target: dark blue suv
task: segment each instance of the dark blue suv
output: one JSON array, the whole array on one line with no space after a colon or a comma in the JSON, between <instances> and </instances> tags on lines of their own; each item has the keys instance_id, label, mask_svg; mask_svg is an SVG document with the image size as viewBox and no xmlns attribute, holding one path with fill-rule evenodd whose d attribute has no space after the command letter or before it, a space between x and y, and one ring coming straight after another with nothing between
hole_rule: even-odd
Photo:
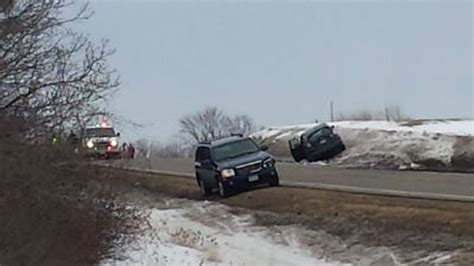
<instances>
[{"instance_id":1,"label":"dark blue suv","mask_svg":"<svg viewBox=\"0 0 474 266\"><path fill-rule=\"evenodd\" d=\"M240 190L247 189L253 185L267 183L271 186L279 186L279 179L275 165L275 161L272 156L265 152L266 148L260 148L251 138L238 137L234 136L226 138L199 144L196 151L195 162L196 179L200 187L202 196L209 196L214 190L218 190L221 197L227 197L233 192Z\"/></svg>"}]
</instances>

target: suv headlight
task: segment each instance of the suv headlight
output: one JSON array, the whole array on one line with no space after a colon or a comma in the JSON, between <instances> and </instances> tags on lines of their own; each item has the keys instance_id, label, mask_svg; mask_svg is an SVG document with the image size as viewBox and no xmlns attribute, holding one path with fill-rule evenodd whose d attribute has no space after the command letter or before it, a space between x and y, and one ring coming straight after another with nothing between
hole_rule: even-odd
<instances>
[{"instance_id":1,"label":"suv headlight","mask_svg":"<svg viewBox=\"0 0 474 266\"><path fill-rule=\"evenodd\" d=\"M268 158L270 159L266 159L263 163L263 166L264 168L273 167L275 163L275 160L272 158Z\"/></svg>"},{"instance_id":2,"label":"suv headlight","mask_svg":"<svg viewBox=\"0 0 474 266\"><path fill-rule=\"evenodd\" d=\"M235 176L235 171L232 169L223 169L221 172L221 177L225 179L225 178L229 178L230 177Z\"/></svg>"},{"instance_id":3,"label":"suv headlight","mask_svg":"<svg viewBox=\"0 0 474 266\"><path fill-rule=\"evenodd\" d=\"M94 147L94 142L92 140L88 140L90 141L87 141L86 146L91 149Z\"/></svg>"}]
</instances>

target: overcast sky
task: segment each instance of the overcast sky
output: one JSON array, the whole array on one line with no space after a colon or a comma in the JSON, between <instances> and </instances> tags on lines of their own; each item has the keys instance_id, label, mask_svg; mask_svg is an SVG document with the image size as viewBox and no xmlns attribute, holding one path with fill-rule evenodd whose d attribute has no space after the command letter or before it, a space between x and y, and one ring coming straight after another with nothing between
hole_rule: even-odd
<instances>
[{"instance_id":1,"label":"overcast sky","mask_svg":"<svg viewBox=\"0 0 474 266\"><path fill-rule=\"evenodd\" d=\"M473 62L473 3L469 1L305 1L298 2L242 1L184 1L114 1L96 0L90 4L96 15L80 28L95 38L107 38L117 50L110 63L120 72L123 82L121 91L111 102L111 110L146 126L142 130L121 129L132 138L147 137L166 138L178 131L178 119L187 113L215 105L230 113L248 113L261 125L278 125L304 123L329 119L329 101L334 100L336 112L346 112L367 109L380 109L388 105L400 105L404 112L414 117L427 118L474 117Z\"/></svg>"}]
</instances>

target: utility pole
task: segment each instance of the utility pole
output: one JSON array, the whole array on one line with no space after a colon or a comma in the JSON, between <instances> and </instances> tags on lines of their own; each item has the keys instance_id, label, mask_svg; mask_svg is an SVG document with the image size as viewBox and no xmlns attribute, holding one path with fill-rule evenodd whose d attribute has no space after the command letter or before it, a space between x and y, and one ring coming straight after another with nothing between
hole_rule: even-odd
<instances>
[{"instance_id":1,"label":"utility pole","mask_svg":"<svg viewBox=\"0 0 474 266\"><path fill-rule=\"evenodd\" d=\"M330 110L331 122L334 122L334 104L332 100L330 102Z\"/></svg>"}]
</instances>

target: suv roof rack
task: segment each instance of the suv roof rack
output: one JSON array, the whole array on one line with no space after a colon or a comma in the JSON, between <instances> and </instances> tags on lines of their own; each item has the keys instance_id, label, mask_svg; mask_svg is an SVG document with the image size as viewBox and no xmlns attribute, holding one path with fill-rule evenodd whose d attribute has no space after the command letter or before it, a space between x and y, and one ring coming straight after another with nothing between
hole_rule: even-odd
<instances>
[{"instance_id":1,"label":"suv roof rack","mask_svg":"<svg viewBox=\"0 0 474 266\"><path fill-rule=\"evenodd\" d=\"M230 135L222 136L217 137L210 140L202 141L199 142L198 145L211 145L213 142L228 138L233 138L238 137L242 138L243 136L243 134L239 133L231 133Z\"/></svg>"}]
</instances>

